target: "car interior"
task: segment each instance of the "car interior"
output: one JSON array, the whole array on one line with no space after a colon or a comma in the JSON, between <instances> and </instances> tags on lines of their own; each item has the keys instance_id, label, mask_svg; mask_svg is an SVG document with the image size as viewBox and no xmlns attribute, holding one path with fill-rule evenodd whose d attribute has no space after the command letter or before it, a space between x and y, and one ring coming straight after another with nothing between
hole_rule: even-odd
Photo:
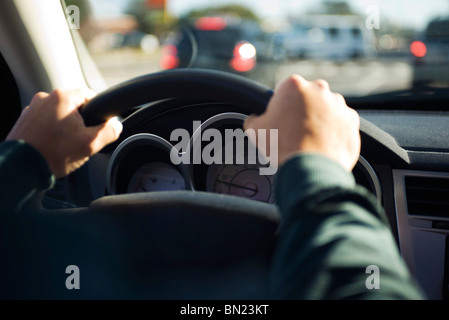
<instances>
[{"instance_id":1,"label":"car interior","mask_svg":"<svg viewBox=\"0 0 449 320\"><path fill-rule=\"evenodd\" d=\"M95 125L113 116L120 116L124 129L119 140L92 157L87 164L67 177L56 181L55 187L28 204L57 219L77 217L78 222L115 216L120 223L97 223L98 230L120 250L120 242L124 241L136 251L127 253L132 265L137 265L136 274L145 274L145 280L136 285L148 298L175 299L252 299L269 298L268 266L280 223L280 216L273 194L274 176L253 176L254 189L238 186L238 178L263 166L262 163L223 165L190 162L174 164L172 159L186 152L191 156L204 150L205 144L194 150L194 137L210 127L222 132L228 129L239 129L247 115L263 113L274 89L256 80L222 71L201 69L177 69L152 72L112 84L106 82L78 31L68 27L65 2L41 0L17 0L0 2L0 87L3 99L0 109L0 135L3 140L35 93L41 91L49 92L56 88L88 87L100 93L81 109L86 125ZM366 95L345 95L347 104L358 111L361 118L361 154L353 173L357 183L371 191L384 208L402 257L430 300L449 299L449 87L422 86L416 88L376 92ZM172 135L175 129L185 129L192 139L183 151L173 148L180 140Z\"/></svg>"}]
</instances>

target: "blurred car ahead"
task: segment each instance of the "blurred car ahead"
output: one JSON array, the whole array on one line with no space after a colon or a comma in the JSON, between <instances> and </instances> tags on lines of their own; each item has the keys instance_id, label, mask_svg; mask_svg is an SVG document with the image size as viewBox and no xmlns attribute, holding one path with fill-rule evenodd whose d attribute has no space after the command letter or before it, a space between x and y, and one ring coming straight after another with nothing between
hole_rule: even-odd
<instances>
[{"instance_id":1,"label":"blurred car ahead","mask_svg":"<svg viewBox=\"0 0 449 320\"><path fill-rule=\"evenodd\" d=\"M162 69L187 68L201 68L219 70L238 74L258 81L272 87L276 84L276 65L284 58L280 46L276 45L276 37L262 31L256 23L233 18L213 17L202 17L186 25L173 34L169 36L163 47L160 63Z\"/></svg>"},{"instance_id":2,"label":"blurred car ahead","mask_svg":"<svg viewBox=\"0 0 449 320\"><path fill-rule=\"evenodd\" d=\"M414 86L429 85L445 85L449 84L449 17L434 19L429 23L420 37L411 43L410 47L410 51L413 57L413 78L412 82Z\"/></svg>"},{"instance_id":3,"label":"blurred car ahead","mask_svg":"<svg viewBox=\"0 0 449 320\"><path fill-rule=\"evenodd\" d=\"M284 34L283 45L289 58L319 59L340 60L348 60L360 58L375 58L377 54L375 46L375 36L373 30L366 28L363 19L357 16L319 15L312 15L308 16L304 16L293 23L292 28Z\"/></svg>"}]
</instances>

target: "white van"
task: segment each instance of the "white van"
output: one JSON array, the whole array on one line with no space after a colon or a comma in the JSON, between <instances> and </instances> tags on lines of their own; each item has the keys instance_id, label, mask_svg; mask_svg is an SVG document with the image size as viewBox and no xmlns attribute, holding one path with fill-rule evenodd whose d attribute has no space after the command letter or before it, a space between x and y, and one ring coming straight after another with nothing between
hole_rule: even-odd
<instances>
[{"instance_id":1,"label":"white van","mask_svg":"<svg viewBox=\"0 0 449 320\"><path fill-rule=\"evenodd\" d=\"M284 48L287 54L291 58L320 59L343 60L358 58L376 58L375 36L374 31L366 27L364 19L358 16L324 15L309 15L304 16L292 23L292 28L284 34Z\"/></svg>"}]
</instances>

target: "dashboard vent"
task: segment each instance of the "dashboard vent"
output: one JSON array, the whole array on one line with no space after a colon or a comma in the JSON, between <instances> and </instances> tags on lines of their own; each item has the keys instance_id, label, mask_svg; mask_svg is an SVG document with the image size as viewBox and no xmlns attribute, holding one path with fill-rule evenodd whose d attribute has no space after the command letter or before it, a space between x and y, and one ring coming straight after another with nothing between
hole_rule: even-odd
<instances>
[{"instance_id":1,"label":"dashboard vent","mask_svg":"<svg viewBox=\"0 0 449 320\"><path fill-rule=\"evenodd\" d=\"M449 178L431 177L405 176L405 183L408 213L412 215L438 216L443 217L449 217Z\"/></svg>"}]
</instances>

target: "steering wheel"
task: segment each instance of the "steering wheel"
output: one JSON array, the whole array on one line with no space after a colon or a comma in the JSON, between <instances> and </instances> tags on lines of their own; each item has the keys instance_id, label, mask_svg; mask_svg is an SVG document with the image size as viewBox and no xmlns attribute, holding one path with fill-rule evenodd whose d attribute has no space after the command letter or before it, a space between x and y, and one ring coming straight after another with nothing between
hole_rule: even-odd
<instances>
[{"instance_id":1,"label":"steering wheel","mask_svg":"<svg viewBox=\"0 0 449 320\"><path fill-rule=\"evenodd\" d=\"M89 206L89 216L98 217L99 221L119 221L120 229L114 229L132 242L136 239L136 225L140 234L132 245L138 252L133 253L134 257L146 257L151 261L164 265L176 262L178 270L197 270L198 266L232 265L231 269L247 270L243 272L229 271L242 276L241 283L254 284L265 286L266 264L279 227L279 212L275 205L231 196L195 191L166 191L106 196L94 201ZM171 98L202 99L209 101L228 103L240 107L248 114L259 114L263 112L272 94L272 90L251 80L227 73L209 70L184 70L180 69L160 72L139 77L111 88L99 94L86 104L80 111L87 126L95 125L103 122L112 116L120 115L134 107L153 102ZM172 288L169 297L184 297L184 292L179 292L179 287ZM197 283L210 283L211 279L200 278ZM219 272L218 278L223 277L223 272ZM135 230L130 232L122 230Z\"/></svg>"}]
</instances>

